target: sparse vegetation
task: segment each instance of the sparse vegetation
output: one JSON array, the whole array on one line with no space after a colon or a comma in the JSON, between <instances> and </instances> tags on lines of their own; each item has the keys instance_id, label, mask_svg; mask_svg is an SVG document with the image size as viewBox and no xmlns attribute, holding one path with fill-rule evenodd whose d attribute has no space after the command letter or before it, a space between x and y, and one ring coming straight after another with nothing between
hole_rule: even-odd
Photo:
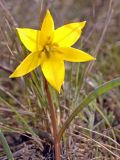
<instances>
[{"instance_id":1,"label":"sparse vegetation","mask_svg":"<svg viewBox=\"0 0 120 160\"><path fill-rule=\"evenodd\" d=\"M52 135L53 131L49 111L49 104L46 97L46 93L44 89L44 82L43 77L39 68L24 77L16 79L10 79L8 78L15 68L26 56L29 52L20 42L19 38L16 31L16 27L23 27L40 29L40 25L45 13L46 8L49 8L54 18L57 27L67 23L82 21L87 20L87 25L83 31L81 38L75 45L76 48L81 49L96 57L96 61L93 61L85 63L66 63L66 72L65 81L61 92L59 95L50 85L49 87L53 105L54 105L56 112L56 117L59 130L59 135L61 151L61 159L64 160L113 160L120 159L120 124L120 75L119 77L120 69L119 59L120 36L119 37L120 20L119 16L120 10L120 0L106 0L105 1L99 0L94 1L86 0L87 1L80 0L52 1L48 0L44 1L30 0L22 1L12 0L0 0L0 126L2 135L8 142L4 144L8 147L5 151L3 143L7 141L5 141L0 144L0 160L7 160L11 153L11 151L15 160L20 159L26 160L31 158L32 160L45 159L54 160L54 140Z\"/></svg>"}]
</instances>

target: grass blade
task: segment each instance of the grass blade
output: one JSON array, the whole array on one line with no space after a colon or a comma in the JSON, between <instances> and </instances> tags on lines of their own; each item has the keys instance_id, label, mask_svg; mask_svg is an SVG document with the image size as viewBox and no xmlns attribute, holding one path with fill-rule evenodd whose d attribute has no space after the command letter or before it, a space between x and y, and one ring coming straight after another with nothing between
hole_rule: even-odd
<instances>
[{"instance_id":1,"label":"grass blade","mask_svg":"<svg viewBox=\"0 0 120 160\"><path fill-rule=\"evenodd\" d=\"M0 128L0 140L3 146L5 152L7 156L8 160L14 160L13 155L12 157L12 153L7 142L7 141L2 132Z\"/></svg>"},{"instance_id":2,"label":"grass blade","mask_svg":"<svg viewBox=\"0 0 120 160\"><path fill-rule=\"evenodd\" d=\"M27 123L24 119L17 111L14 107L5 100L0 96L0 102L1 102L5 104L9 107L10 107L10 108L17 116L28 132L29 131L32 135L36 135L35 134L32 129Z\"/></svg>"},{"instance_id":3,"label":"grass blade","mask_svg":"<svg viewBox=\"0 0 120 160\"><path fill-rule=\"evenodd\" d=\"M112 80L105 83L97 88L91 92L89 94L80 104L72 113L63 125L59 132L59 140L60 140L64 132L71 122L78 114L78 113L92 101L99 96L107 92L115 87L120 86L120 77L119 77L117 78L116 78Z\"/></svg>"}]
</instances>

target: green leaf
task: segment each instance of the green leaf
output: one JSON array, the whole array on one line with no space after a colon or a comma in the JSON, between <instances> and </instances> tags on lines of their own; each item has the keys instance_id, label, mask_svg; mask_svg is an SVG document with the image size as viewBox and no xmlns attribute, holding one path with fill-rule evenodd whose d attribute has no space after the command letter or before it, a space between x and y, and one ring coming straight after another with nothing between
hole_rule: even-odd
<instances>
[{"instance_id":1,"label":"green leaf","mask_svg":"<svg viewBox=\"0 0 120 160\"><path fill-rule=\"evenodd\" d=\"M120 86L120 77L119 77L117 78L116 78L112 80L105 83L94 90L90 93L89 94L80 104L72 113L68 118L64 124L63 125L59 132L59 140L60 140L67 127L69 126L71 122L78 114L78 113L82 111L84 107L86 107L88 104L99 96L107 92L115 87Z\"/></svg>"},{"instance_id":2,"label":"green leaf","mask_svg":"<svg viewBox=\"0 0 120 160\"><path fill-rule=\"evenodd\" d=\"M0 128L0 140L3 146L5 152L7 156L8 160L14 160L13 155L12 157L12 153L7 142L7 141L2 132Z\"/></svg>"}]
</instances>

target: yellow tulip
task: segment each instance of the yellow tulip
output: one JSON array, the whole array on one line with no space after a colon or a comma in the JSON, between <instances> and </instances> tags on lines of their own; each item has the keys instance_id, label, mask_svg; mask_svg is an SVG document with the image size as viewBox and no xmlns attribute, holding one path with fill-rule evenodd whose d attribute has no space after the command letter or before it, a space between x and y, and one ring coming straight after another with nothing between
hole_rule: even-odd
<instances>
[{"instance_id":1,"label":"yellow tulip","mask_svg":"<svg viewBox=\"0 0 120 160\"><path fill-rule=\"evenodd\" d=\"M36 68L41 65L41 68L44 75L48 82L59 92L63 83L65 74L64 59L65 61L76 62L83 62L88 61L95 60L95 58L88 54L80 50L71 47L80 37L82 30L85 25L86 21L80 22L78 22L67 24L57 29L54 29L54 22L49 10L47 10L41 29L42 30L37 30L26 28L17 28L18 33L21 40L21 41L27 49L32 52L20 63L20 64L16 69L10 76L10 78L23 76L28 73L32 71Z\"/></svg>"}]
</instances>

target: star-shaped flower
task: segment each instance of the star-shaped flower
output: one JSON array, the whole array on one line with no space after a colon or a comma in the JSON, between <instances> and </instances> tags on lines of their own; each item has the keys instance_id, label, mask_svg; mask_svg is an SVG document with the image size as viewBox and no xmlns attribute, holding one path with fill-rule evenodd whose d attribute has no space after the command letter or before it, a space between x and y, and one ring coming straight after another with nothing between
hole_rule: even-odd
<instances>
[{"instance_id":1,"label":"star-shaped flower","mask_svg":"<svg viewBox=\"0 0 120 160\"><path fill-rule=\"evenodd\" d=\"M59 92L64 80L65 73L64 60L66 61L75 62L83 62L93 60L95 60L95 58L88 54L80 50L71 47L80 37L82 30L85 25L86 21L80 22L78 22L67 24L57 29L54 29L54 22L49 10L47 10L41 29L42 30L37 30L26 28L17 28L18 33L21 40L25 47L31 52L20 64L16 69L10 76L10 78L23 76L32 71L36 68L41 65L41 68L44 75L48 82Z\"/></svg>"}]
</instances>

